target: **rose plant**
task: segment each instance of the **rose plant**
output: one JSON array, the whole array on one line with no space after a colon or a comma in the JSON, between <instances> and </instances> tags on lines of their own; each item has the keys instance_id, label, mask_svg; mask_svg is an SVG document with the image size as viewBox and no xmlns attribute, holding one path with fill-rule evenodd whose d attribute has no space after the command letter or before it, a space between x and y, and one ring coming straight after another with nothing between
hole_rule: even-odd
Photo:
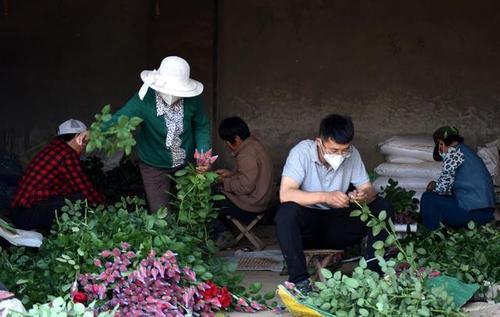
<instances>
[{"instance_id":1,"label":"rose plant","mask_svg":"<svg viewBox=\"0 0 500 317\"><path fill-rule=\"evenodd\" d=\"M89 131L89 141L86 148L86 152L90 153L97 150L104 151L107 155L111 155L120 149L124 150L125 154L128 155L131 153L133 147L136 143L132 133L139 125L143 120L138 117L129 118L125 115L121 115L116 122L112 122L111 105L107 105L102 108L101 113L95 115L96 121L91 124Z\"/></svg>"}]
</instances>

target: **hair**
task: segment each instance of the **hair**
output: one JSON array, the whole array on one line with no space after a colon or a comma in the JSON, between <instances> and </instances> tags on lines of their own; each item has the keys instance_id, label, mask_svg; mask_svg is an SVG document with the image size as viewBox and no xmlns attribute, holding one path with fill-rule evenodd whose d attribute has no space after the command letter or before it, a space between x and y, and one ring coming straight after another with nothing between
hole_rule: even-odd
<instances>
[{"instance_id":1,"label":"hair","mask_svg":"<svg viewBox=\"0 0 500 317\"><path fill-rule=\"evenodd\" d=\"M218 130L219 135L222 140L230 142L232 145L235 141L237 136L244 140L250 136L250 132L248 126L242 118L236 116L232 116L234 117L229 117L224 119L219 125Z\"/></svg>"},{"instance_id":2,"label":"hair","mask_svg":"<svg viewBox=\"0 0 500 317\"><path fill-rule=\"evenodd\" d=\"M320 124L319 135L322 140L326 141L329 139L331 139L337 143L342 144L346 144L351 142L354 136L354 126L351 117L336 114L332 114L322 119Z\"/></svg>"},{"instance_id":3,"label":"hair","mask_svg":"<svg viewBox=\"0 0 500 317\"><path fill-rule=\"evenodd\" d=\"M70 134L66 134L58 135L57 137L58 139L63 141L65 142L69 142L78 134L76 133L68 133Z\"/></svg>"},{"instance_id":4,"label":"hair","mask_svg":"<svg viewBox=\"0 0 500 317\"><path fill-rule=\"evenodd\" d=\"M462 136L456 135L451 135L449 136L443 140L442 140L446 146L450 146L451 144L455 142L462 143L464 142L464 138Z\"/></svg>"}]
</instances>

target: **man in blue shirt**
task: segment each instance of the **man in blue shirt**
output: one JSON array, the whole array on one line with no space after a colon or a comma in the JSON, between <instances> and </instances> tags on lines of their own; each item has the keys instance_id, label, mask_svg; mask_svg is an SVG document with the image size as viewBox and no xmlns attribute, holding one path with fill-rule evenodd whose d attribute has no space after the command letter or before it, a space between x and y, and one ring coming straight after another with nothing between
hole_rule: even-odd
<instances>
[{"instance_id":1,"label":"man in blue shirt","mask_svg":"<svg viewBox=\"0 0 500 317\"><path fill-rule=\"evenodd\" d=\"M390 218L393 213L390 205L376 195L358 151L351 143L354 136L354 127L350 117L333 114L326 117L321 121L319 135L315 140L305 140L296 145L290 152L283 170L280 188L280 199L281 203L276 216L278 240L287 264L290 281L305 290L310 289L308 275L303 249L341 249L359 242L368 235L368 248L364 258L369 259L374 257L373 242L386 239L387 235L384 231L374 238L371 231L359 217L350 217L350 212L358 208L352 201L367 202L373 214L377 215L385 209ZM370 261L369 268L379 271L378 261Z\"/></svg>"}]
</instances>

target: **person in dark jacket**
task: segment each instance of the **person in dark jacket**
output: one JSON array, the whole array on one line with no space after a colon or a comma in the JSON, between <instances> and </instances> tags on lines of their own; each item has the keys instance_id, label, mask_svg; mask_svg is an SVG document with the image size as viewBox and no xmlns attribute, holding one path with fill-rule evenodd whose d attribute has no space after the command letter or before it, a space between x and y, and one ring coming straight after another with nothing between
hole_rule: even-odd
<instances>
[{"instance_id":1,"label":"person in dark jacket","mask_svg":"<svg viewBox=\"0 0 500 317\"><path fill-rule=\"evenodd\" d=\"M434 160L444 162L439 178L428 185L427 191L422 195L420 208L424 226L431 231L440 228L440 223L452 227L466 227L469 222L473 221L480 226L493 220L495 200L494 186L490 175L483 161L471 148L464 144L464 138L460 136L458 129L450 126L444 126L435 131L433 136L435 144L434 155Z\"/></svg>"}]
</instances>

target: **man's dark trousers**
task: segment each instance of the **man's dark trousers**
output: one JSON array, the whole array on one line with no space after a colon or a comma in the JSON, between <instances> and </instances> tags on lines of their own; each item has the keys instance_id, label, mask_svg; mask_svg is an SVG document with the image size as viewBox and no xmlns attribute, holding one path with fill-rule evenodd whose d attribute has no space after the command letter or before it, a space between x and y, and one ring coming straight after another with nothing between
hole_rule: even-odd
<instances>
[{"instance_id":1,"label":"man's dark trousers","mask_svg":"<svg viewBox=\"0 0 500 317\"><path fill-rule=\"evenodd\" d=\"M388 234L384 230L374 238L371 228L367 227L365 222L361 221L359 217L350 217L350 212L360 208L352 203L349 208L325 210L305 207L293 202L287 202L280 205L276 215L277 233L279 243L288 267L289 281L296 283L309 278L303 249L342 249L360 242L367 235L367 249L364 257L368 259L374 257L373 243L378 240L384 241ZM382 198L378 197L368 205L373 215L377 216L382 210L386 210L388 217L392 217L394 209ZM377 261L369 262L369 268L378 269Z\"/></svg>"}]
</instances>

